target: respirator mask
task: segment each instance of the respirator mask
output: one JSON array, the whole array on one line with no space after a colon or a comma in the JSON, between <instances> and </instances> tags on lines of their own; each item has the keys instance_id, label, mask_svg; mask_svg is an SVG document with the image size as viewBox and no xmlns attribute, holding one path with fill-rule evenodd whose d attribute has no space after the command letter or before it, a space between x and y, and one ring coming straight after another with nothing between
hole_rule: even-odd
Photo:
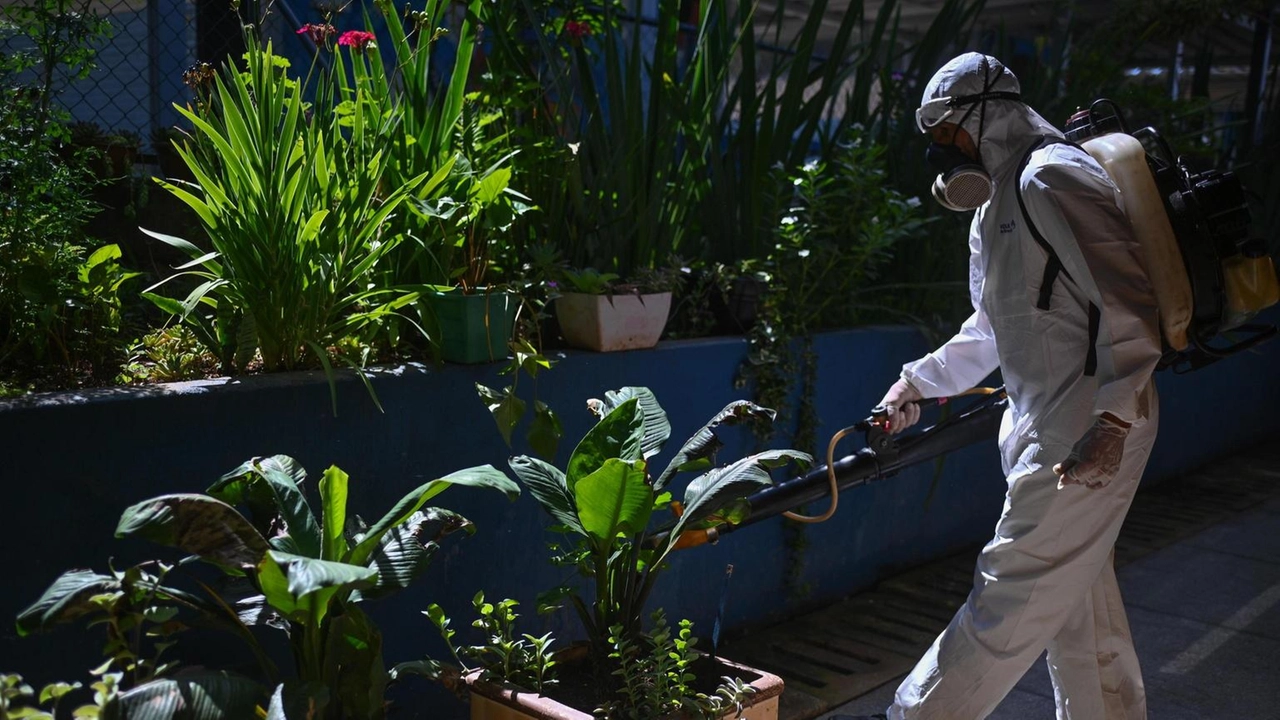
<instances>
[{"instance_id":1,"label":"respirator mask","mask_svg":"<svg viewBox=\"0 0 1280 720\"><path fill-rule=\"evenodd\" d=\"M956 146L933 142L926 148L926 161L939 172L931 189L935 200L948 209L959 212L976 209L989 200L993 193L994 185L992 179L980 162L973 160Z\"/></svg>"},{"instance_id":2,"label":"respirator mask","mask_svg":"<svg viewBox=\"0 0 1280 720\"><path fill-rule=\"evenodd\" d=\"M926 161L939 173L931 189L934 197L942 206L954 211L974 210L990 200L994 191L994 182L980 161L969 157L955 145L932 142L926 150ZM928 133L930 129L949 119L960 107L968 108L958 120L950 121L961 127L973 111L984 107L987 100L1021 100L1017 92L986 92L972 95L936 98L923 104L916 112L917 126L922 133ZM975 144L980 146L985 112L980 115L980 125Z\"/></svg>"}]
</instances>

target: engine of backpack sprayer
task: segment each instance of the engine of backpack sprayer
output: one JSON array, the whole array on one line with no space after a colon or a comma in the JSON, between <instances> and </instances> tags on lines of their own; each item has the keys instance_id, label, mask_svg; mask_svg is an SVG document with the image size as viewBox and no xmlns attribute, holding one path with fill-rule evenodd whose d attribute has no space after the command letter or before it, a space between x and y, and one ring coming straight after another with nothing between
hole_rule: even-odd
<instances>
[{"instance_id":1,"label":"engine of backpack sprayer","mask_svg":"<svg viewBox=\"0 0 1280 720\"><path fill-rule=\"evenodd\" d=\"M1154 128L1148 127L1129 134L1117 104L1103 98L1068 119L1065 138L1078 144L1104 168L1123 194L1125 209L1138 239L1159 306L1165 353L1159 367L1186 373L1252 347L1276 334L1276 327L1245 324L1260 311L1280 301L1280 284L1264 241L1250 234L1251 216L1240 179L1230 171L1193 172Z\"/></svg>"}]
</instances>

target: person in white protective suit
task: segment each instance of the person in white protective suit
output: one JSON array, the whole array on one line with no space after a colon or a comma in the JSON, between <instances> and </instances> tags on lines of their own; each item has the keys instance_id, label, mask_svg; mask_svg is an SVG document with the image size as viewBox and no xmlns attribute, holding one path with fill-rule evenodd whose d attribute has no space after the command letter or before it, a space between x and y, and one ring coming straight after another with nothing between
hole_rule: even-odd
<instances>
[{"instance_id":1,"label":"person in white protective suit","mask_svg":"<svg viewBox=\"0 0 1280 720\"><path fill-rule=\"evenodd\" d=\"M981 550L969 599L897 690L887 718L970 720L988 716L1045 649L1060 719L1099 720L1146 718L1143 684L1113 568L1113 547L1156 436L1158 411L1152 375L1161 352L1155 300L1116 187L1098 164L1019 99L1019 81L996 58L969 52L945 64L928 83L916 121L932 138L928 158L941 172L934 194L952 209L977 209L970 230L970 294L974 311L954 337L932 353L907 365L882 401L890 409L889 430L898 433L920 418L913 400L961 394L1000 368L1010 401L998 435L1008 490L993 539Z\"/></svg>"}]
</instances>

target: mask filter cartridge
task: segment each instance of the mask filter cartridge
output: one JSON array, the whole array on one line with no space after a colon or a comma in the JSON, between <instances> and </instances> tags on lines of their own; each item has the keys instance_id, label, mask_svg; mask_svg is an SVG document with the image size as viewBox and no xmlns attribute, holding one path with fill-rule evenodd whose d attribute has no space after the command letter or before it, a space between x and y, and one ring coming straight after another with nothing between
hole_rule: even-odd
<instances>
[{"instance_id":1,"label":"mask filter cartridge","mask_svg":"<svg viewBox=\"0 0 1280 720\"><path fill-rule=\"evenodd\" d=\"M946 208L956 211L964 211L976 209L989 200L993 193L993 183L989 175L980 163L974 161L953 145L931 143L926 150L926 161L940 172L931 190L935 199Z\"/></svg>"}]
</instances>

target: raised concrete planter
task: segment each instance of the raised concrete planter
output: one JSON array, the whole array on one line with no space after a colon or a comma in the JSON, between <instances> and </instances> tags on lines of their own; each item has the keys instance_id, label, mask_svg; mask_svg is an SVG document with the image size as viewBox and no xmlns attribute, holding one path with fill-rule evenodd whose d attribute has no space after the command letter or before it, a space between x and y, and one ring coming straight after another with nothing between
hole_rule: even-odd
<instances>
[{"instance_id":1,"label":"raised concrete planter","mask_svg":"<svg viewBox=\"0 0 1280 720\"><path fill-rule=\"evenodd\" d=\"M284 453L298 459L316 479L331 463L350 473L352 507L388 507L413 486L463 467L487 463L503 469L509 456L530 452L519 427L513 448L506 446L474 389L477 381L494 387L510 380L496 364L377 369L371 381L386 412L377 411L361 382L348 372L340 372L336 418L324 373L314 372L52 393L0 401L0 511L6 523L0 546L7 565L0 609L0 671L21 671L32 684L85 677L82 670L100 665L101 635L70 631L18 639L11 620L64 571L75 567L102 569L156 556L156 546L111 539L121 511L133 502L169 492L202 492L217 478L251 456ZM677 552L651 603L672 617L689 618L697 635L711 632L727 563L736 567L723 619L724 653L732 657L734 631L778 620L869 586L885 575L989 540L1007 490L993 440L843 494L834 518L806 529L807 549L791 550L781 522L763 521L712 545ZM547 562L548 522L531 496L512 503L456 488L432 501L474 521L478 532L442 547L421 590L369 603L367 610L383 630L386 663L448 655L419 613L432 601L451 613L465 613L476 590L534 607L538 592L563 583L562 571ZM537 397L560 413L566 437L581 437L594 421L583 401L625 385L650 386L670 417L675 437L686 437L732 400L751 397L751 389L734 386L748 349L742 337L663 342L651 350L619 353L558 353L556 367L538 377ZM1280 339L1190 375L1159 374L1161 425L1147 478L1173 477L1274 436L1280 429ZM819 443L861 418L880 398L903 364L930 349L919 333L907 327L880 327L822 333L813 338L818 360L815 397ZM182 661L254 670L239 645L200 640ZM529 630L569 642L579 630L576 616L565 611L531 620ZM747 455L755 440L747 433L726 433L726 455ZM797 559L808 596L792 597L784 590L787 574ZM790 433L796 416L788 410L778 425ZM574 448L565 443L553 464L563 465ZM456 720L444 702L433 718ZM521 383L521 396L531 402L533 385ZM1230 401L1232 413L1206 413Z\"/></svg>"}]
</instances>

